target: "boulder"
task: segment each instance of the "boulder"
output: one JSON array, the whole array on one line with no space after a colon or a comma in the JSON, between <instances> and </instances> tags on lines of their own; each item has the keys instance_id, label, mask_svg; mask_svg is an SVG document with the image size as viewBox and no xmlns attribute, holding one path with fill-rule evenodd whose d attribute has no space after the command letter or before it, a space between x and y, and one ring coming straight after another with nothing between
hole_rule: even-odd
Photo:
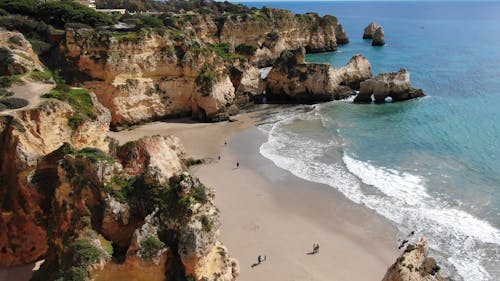
<instances>
[{"instance_id":1,"label":"boulder","mask_svg":"<svg viewBox=\"0 0 500 281\"><path fill-rule=\"evenodd\" d=\"M352 58L346 66L335 68L328 64L308 63L305 62L305 49L298 49L294 51L284 51L273 67L266 79L266 93L265 97L268 102L311 103L325 102L345 98L353 94L353 89L358 89L361 82L372 77L371 70L371 66L367 59L361 55L357 55Z\"/></svg>"},{"instance_id":2,"label":"boulder","mask_svg":"<svg viewBox=\"0 0 500 281\"><path fill-rule=\"evenodd\" d=\"M373 35L372 46L381 46L385 45L384 32L382 27L379 27L375 32Z\"/></svg>"},{"instance_id":3,"label":"boulder","mask_svg":"<svg viewBox=\"0 0 500 281\"><path fill-rule=\"evenodd\" d=\"M391 98L393 102L402 101L425 96L421 89L413 88L410 82L410 74L407 69L402 69L397 72L387 73L382 73L371 79L361 82L359 94L357 96L354 101L358 103L368 103L372 102L372 95L373 95L376 103L384 103L387 97Z\"/></svg>"},{"instance_id":4,"label":"boulder","mask_svg":"<svg viewBox=\"0 0 500 281\"><path fill-rule=\"evenodd\" d=\"M372 39L375 32L381 25L380 25L376 23L372 22L367 26L366 26L364 30L363 39Z\"/></svg>"},{"instance_id":5,"label":"boulder","mask_svg":"<svg viewBox=\"0 0 500 281\"><path fill-rule=\"evenodd\" d=\"M417 243L408 245L404 252L388 270L385 275L382 281L448 281L449 279L443 277L439 274L440 268L436 263L435 259L428 256L428 241L424 238Z\"/></svg>"}]
</instances>

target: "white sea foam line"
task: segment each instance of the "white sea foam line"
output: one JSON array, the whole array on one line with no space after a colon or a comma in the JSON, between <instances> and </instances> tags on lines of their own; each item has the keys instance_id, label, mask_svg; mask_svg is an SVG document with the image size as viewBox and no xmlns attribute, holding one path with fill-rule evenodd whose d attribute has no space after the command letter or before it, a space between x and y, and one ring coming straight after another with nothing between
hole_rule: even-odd
<instances>
[{"instance_id":1,"label":"white sea foam line","mask_svg":"<svg viewBox=\"0 0 500 281\"><path fill-rule=\"evenodd\" d=\"M338 189L351 200L357 203L362 203L378 212L382 215L398 223L403 223L408 226L420 226L417 232L422 233L430 232L431 236L446 239L438 243L431 241L431 245L438 249L443 248L453 256L461 255L461 258L449 262L457 268L458 273L466 280L475 281L492 279L476 258L478 253L476 242L469 238L473 237L479 241L500 244L500 236L499 231L486 222L482 221L463 211L451 209L430 208L426 201L431 201L423 186L421 178L407 173L402 174L394 170L383 168L378 168L371 165L349 157L353 161L359 161L358 173L364 172L361 167L368 168L370 176L379 176L388 181L395 180L402 183L409 182L408 189L415 188L418 192L418 196L423 202L408 200L408 193L394 188L390 184L377 182L351 171L368 184L376 186L390 197L368 196L363 194L357 181L352 175L343 171L341 166L317 162L314 158L320 156L326 145L309 141L304 145L305 139L296 140L297 136L289 133L280 127L296 117L284 118L266 130L268 134L268 141L261 146L260 151L262 155L271 160L278 166L288 170L297 176L311 181L330 185ZM461 251L459 246L449 244L459 243L463 246L465 241L471 241L473 246L467 252ZM317 111L305 115L310 119L311 115L317 116ZM453 239L453 241L448 241L444 234ZM436 201L429 205L434 206L440 203ZM454 221L449 217L460 218ZM480 233L473 229L481 229ZM395 200L401 197L405 200ZM284 138L283 134L288 134ZM290 152L290 147L294 148Z\"/></svg>"}]
</instances>

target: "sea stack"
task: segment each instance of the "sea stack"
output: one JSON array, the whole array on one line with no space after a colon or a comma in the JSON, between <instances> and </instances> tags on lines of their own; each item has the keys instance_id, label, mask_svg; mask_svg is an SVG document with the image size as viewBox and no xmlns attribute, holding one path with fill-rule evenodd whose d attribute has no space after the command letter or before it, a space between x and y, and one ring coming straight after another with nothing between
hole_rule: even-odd
<instances>
[{"instance_id":1,"label":"sea stack","mask_svg":"<svg viewBox=\"0 0 500 281\"><path fill-rule=\"evenodd\" d=\"M360 85L360 91L358 95L354 100L355 103L372 103L372 94L376 103L384 103L387 97L391 98L393 102L402 101L425 96L425 95L421 89L413 88L410 81L410 75L409 71L405 69L402 69L397 72L385 73L381 73L374 78L363 81Z\"/></svg>"},{"instance_id":2,"label":"sea stack","mask_svg":"<svg viewBox=\"0 0 500 281\"><path fill-rule=\"evenodd\" d=\"M375 32L373 35L372 46L381 46L385 45L384 32L382 27L380 26Z\"/></svg>"},{"instance_id":3,"label":"sea stack","mask_svg":"<svg viewBox=\"0 0 500 281\"><path fill-rule=\"evenodd\" d=\"M335 32L337 43L338 44L340 45L347 44L350 42L348 37L348 33L344 30L344 28L342 24L339 24L335 26Z\"/></svg>"},{"instance_id":4,"label":"sea stack","mask_svg":"<svg viewBox=\"0 0 500 281\"><path fill-rule=\"evenodd\" d=\"M372 22L367 26L366 26L364 30L363 39L372 39L376 30L382 26L376 23Z\"/></svg>"}]
</instances>

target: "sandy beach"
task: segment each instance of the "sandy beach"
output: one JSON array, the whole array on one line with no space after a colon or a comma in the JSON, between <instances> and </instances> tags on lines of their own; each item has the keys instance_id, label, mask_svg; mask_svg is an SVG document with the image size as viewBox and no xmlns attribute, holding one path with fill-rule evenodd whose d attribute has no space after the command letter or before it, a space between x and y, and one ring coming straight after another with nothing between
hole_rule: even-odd
<instances>
[{"instance_id":1,"label":"sandy beach","mask_svg":"<svg viewBox=\"0 0 500 281\"><path fill-rule=\"evenodd\" d=\"M135 129L110 134L122 143L148 135L176 135L181 139L189 155L198 158L211 158L215 160L210 164L192 167L192 171L202 182L216 190L216 205L221 211L222 222L221 239L233 256L239 260L241 269L240 280L381 280L386 270L395 260L399 254L397 250L397 232L387 221L367 209L350 202L331 187L302 180L279 168L259 154L259 146L265 140L263 135L254 125L257 114L244 114L235 117L236 122L226 122L210 124L200 124L187 122L173 123L156 122ZM320 243L320 252L315 255L310 254L313 243ZM266 256L266 261L253 267L259 255ZM241 166L236 169L237 161Z\"/></svg>"}]
</instances>

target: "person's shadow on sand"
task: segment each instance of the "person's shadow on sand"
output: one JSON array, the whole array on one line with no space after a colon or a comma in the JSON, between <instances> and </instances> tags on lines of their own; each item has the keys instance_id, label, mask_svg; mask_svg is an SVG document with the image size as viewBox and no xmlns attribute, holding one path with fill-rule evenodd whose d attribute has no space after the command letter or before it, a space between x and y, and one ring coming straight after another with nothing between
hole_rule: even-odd
<instances>
[{"instance_id":1,"label":"person's shadow on sand","mask_svg":"<svg viewBox=\"0 0 500 281\"><path fill-rule=\"evenodd\" d=\"M257 266L261 264L259 263L255 263L251 265L251 267L252 269Z\"/></svg>"}]
</instances>

